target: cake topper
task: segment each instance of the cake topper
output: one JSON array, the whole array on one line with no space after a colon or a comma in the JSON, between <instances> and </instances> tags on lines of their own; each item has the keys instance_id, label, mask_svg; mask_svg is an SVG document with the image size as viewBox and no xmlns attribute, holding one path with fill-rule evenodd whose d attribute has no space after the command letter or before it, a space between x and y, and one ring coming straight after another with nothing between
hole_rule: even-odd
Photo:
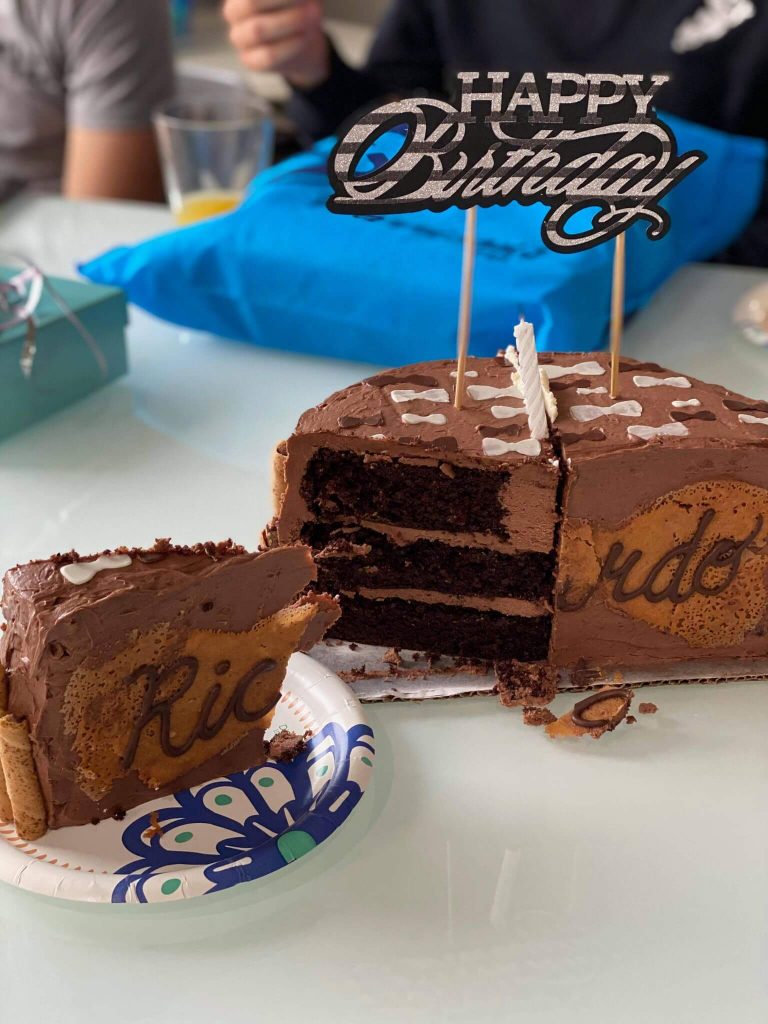
<instances>
[{"instance_id":1,"label":"cake topper","mask_svg":"<svg viewBox=\"0 0 768 1024\"><path fill-rule=\"evenodd\" d=\"M460 409L471 313L477 206L542 203L547 208L541 228L543 243L555 252L571 254L615 238L611 309L612 397L616 397L623 314L625 259L624 233L634 222L646 222L648 239L661 239L670 228L670 214L659 204L665 195L707 158L700 150L679 154L672 129L660 119L651 104L669 75L551 72L540 76L527 71L515 81L507 71L461 71L454 102L427 96L410 97L368 107L345 127L329 159L329 175L333 192L327 203L330 212L343 214L398 213L425 209L438 212L454 205L466 210L459 323L456 404ZM392 156L375 152L377 143L393 131L403 140Z\"/></svg>"}]
</instances>

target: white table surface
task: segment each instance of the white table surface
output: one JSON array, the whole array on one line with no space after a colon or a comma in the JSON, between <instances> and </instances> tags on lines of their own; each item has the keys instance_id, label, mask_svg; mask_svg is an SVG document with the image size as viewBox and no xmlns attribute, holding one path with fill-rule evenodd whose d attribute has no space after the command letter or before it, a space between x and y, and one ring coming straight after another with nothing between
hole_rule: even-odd
<instances>
[{"instance_id":1,"label":"white table surface","mask_svg":"<svg viewBox=\"0 0 768 1024\"><path fill-rule=\"evenodd\" d=\"M369 707L379 752L373 787L344 828L318 850L274 876L216 896L163 907L95 907L54 902L0 886L0 1019L69 1022L250 1022L264 1018L340 1022L512 1021L551 1024L605 1021L636 1024L763 1024L768 1014L768 815L768 705L764 684L657 689L658 713L597 742L556 745L489 698ZM73 547L86 551L170 535L182 542L230 535L253 546L269 510L269 452L305 408L370 370L370 366L287 355L174 330L134 311L130 333L131 376L0 446L0 565ZM747 346L728 323L732 302L762 274L731 269L692 266L679 273L627 331L626 351L764 397L768 394L768 353ZM69 273L74 260L163 229L171 222L164 211L140 205L71 203L49 198L0 210L0 248L25 251L51 272Z\"/></svg>"}]
</instances>

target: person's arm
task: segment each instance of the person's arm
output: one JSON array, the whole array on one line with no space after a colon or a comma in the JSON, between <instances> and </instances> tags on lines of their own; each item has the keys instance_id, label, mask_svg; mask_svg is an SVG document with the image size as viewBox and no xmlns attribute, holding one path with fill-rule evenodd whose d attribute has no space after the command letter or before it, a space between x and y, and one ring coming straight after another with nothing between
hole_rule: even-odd
<instances>
[{"instance_id":1,"label":"person's arm","mask_svg":"<svg viewBox=\"0 0 768 1024\"><path fill-rule=\"evenodd\" d=\"M173 70L171 36L167 4L156 0L79 0L72 8L70 23L62 28L67 98L67 134L62 182L63 193L70 197L108 197L161 200L163 194L158 159L151 121L153 109L173 92Z\"/></svg>"},{"instance_id":2,"label":"person's arm","mask_svg":"<svg viewBox=\"0 0 768 1024\"><path fill-rule=\"evenodd\" d=\"M68 129L62 183L62 193L69 198L121 198L162 202L164 193L155 139L152 129L105 130L73 127Z\"/></svg>"},{"instance_id":3,"label":"person's arm","mask_svg":"<svg viewBox=\"0 0 768 1024\"><path fill-rule=\"evenodd\" d=\"M365 68L360 71L349 67L335 51L323 30L321 9L317 0L226 0L223 11L230 25L230 37L245 65L255 70L270 70L282 73L294 90L288 110L304 138L315 139L334 132L342 122L362 106L382 96L420 91L439 92L443 85L443 67L428 0L396 0L382 22Z\"/></svg>"}]
</instances>

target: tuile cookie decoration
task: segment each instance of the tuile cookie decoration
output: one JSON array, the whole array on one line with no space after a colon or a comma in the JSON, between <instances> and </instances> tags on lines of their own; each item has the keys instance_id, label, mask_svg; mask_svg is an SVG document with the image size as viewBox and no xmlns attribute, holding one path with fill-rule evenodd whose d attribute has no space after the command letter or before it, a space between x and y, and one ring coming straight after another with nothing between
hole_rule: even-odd
<instances>
[{"instance_id":1,"label":"tuile cookie decoration","mask_svg":"<svg viewBox=\"0 0 768 1024\"><path fill-rule=\"evenodd\" d=\"M17 834L22 838L37 839L47 831L47 812L36 770L28 722L11 714L7 714L0 719L0 759L2 763L3 785L4 792L2 802L8 819L15 822Z\"/></svg>"}]
</instances>

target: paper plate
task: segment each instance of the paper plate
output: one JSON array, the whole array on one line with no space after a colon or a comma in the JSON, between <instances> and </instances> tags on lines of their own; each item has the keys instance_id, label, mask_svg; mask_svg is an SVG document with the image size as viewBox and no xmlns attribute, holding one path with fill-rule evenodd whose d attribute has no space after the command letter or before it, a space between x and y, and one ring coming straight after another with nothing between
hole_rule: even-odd
<instances>
[{"instance_id":1,"label":"paper plate","mask_svg":"<svg viewBox=\"0 0 768 1024\"><path fill-rule=\"evenodd\" d=\"M38 843L19 840L11 824L0 824L0 880L44 895L80 901L123 903L154 903L200 896L265 876L302 857L334 832L350 814L365 792L374 762L374 736L364 718L359 701L339 677L304 654L292 656L272 726L275 730L285 727L299 734L310 728L314 734L303 754L289 764L273 762L141 805L129 812L124 820L49 831Z\"/></svg>"}]
</instances>

